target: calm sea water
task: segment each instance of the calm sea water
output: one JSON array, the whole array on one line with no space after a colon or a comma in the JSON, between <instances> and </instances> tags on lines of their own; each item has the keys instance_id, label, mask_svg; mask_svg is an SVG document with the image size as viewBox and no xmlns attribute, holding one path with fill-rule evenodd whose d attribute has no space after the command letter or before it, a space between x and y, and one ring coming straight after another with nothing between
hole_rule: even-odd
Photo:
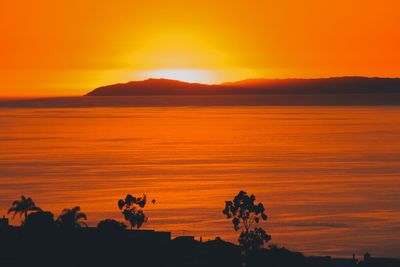
<instances>
[{"instance_id":1,"label":"calm sea water","mask_svg":"<svg viewBox=\"0 0 400 267\"><path fill-rule=\"evenodd\" d=\"M224 201L230 199L241 189L253 194L266 205L269 219L264 225L274 239L270 242L309 254L347 256L369 251L374 255L400 257L400 107L225 107L135 108L4 109L0 110L0 215L5 214L12 201L22 194L32 197L41 208L50 210L57 215L63 208L78 205L88 214L90 224L95 225L99 220L110 217L122 220L117 207L117 200L129 193L136 195L144 193L158 201L146 207L150 219L145 228L172 231L174 235L193 235L204 240L218 236L233 241L236 237L230 222L223 217Z\"/></svg>"}]
</instances>

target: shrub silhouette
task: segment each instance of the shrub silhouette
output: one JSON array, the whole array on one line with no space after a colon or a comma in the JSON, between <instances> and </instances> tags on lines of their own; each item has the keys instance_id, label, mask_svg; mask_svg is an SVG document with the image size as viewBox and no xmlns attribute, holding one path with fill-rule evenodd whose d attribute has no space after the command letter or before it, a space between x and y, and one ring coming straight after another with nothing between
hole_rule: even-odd
<instances>
[{"instance_id":1,"label":"shrub silhouette","mask_svg":"<svg viewBox=\"0 0 400 267\"><path fill-rule=\"evenodd\" d=\"M87 221L87 217L85 213L80 212L80 206L76 206L71 209L64 209L57 219L57 222L63 227L71 229L75 228L79 228L83 226L87 226L86 222L82 222L82 219Z\"/></svg>"},{"instance_id":2,"label":"shrub silhouette","mask_svg":"<svg viewBox=\"0 0 400 267\"><path fill-rule=\"evenodd\" d=\"M118 206L122 213L126 221L128 221L131 227L131 229L136 227L137 229L141 227L143 223L147 222L148 218L144 213L142 209L146 206L147 201L147 197L144 193L142 197L135 197L129 194L124 198L126 199L120 199L118 202Z\"/></svg>"},{"instance_id":3,"label":"shrub silhouette","mask_svg":"<svg viewBox=\"0 0 400 267\"><path fill-rule=\"evenodd\" d=\"M35 231L40 230L38 231L46 230L50 230L55 229L56 225L56 223L54 219L54 215L50 212L46 211L41 211L29 214L24 224L24 228L29 230L31 231Z\"/></svg>"},{"instance_id":4,"label":"shrub silhouette","mask_svg":"<svg viewBox=\"0 0 400 267\"><path fill-rule=\"evenodd\" d=\"M34 202L30 197L26 198L26 197L22 195L20 199L21 200L16 200L12 203L12 207L8 210L8 214L12 212L13 213L13 217L14 219L17 214L19 214L21 218L22 214L24 216L24 220L22 220L22 225L28 216L31 212L42 211L39 207L36 206Z\"/></svg>"},{"instance_id":5,"label":"shrub silhouette","mask_svg":"<svg viewBox=\"0 0 400 267\"><path fill-rule=\"evenodd\" d=\"M256 199L254 195L248 195L245 191L240 191L237 196L234 197L233 201L226 201L223 213L228 219L232 219L233 228L236 232L241 231L238 240L242 249L242 253L246 258L250 253L263 247L263 245L271 239L271 238L262 227L258 227L259 222L267 219L264 206L262 203L254 203Z\"/></svg>"},{"instance_id":6,"label":"shrub silhouette","mask_svg":"<svg viewBox=\"0 0 400 267\"><path fill-rule=\"evenodd\" d=\"M97 226L97 228L100 232L104 233L108 233L113 234L111 233L116 233L124 231L127 227L126 224L119 222L113 219L106 219L101 221L100 221Z\"/></svg>"}]
</instances>

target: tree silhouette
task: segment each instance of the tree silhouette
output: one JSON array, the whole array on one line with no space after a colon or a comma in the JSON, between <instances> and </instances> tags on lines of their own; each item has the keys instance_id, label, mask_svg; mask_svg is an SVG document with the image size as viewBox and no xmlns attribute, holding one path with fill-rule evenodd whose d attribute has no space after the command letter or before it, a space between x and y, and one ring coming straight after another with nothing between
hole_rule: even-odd
<instances>
[{"instance_id":1,"label":"tree silhouette","mask_svg":"<svg viewBox=\"0 0 400 267\"><path fill-rule=\"evenodd\" d=\"M12 207L8 210L8 214L12 212L13 212L13 217L14 219L17 214L19 214L21 218L22 214L24 216L24 220L22 221L22 225L23 224L27 217L31 212L42 211L39 207L36 206L34 202L30 197L26 198L26 197L22 195L20 199L21 200L16 200L12 203Z\"/></svg>"},{"instance_id":2,"label":"tree silhouette","mask_svg":"<svg viewBox=\"0 0 400 267\"><path fill-rule=\"evenodd\" d=\"M97 228L100 232L105 233L113 234L114 233L118 233L123 231L128 227L123 223L119 222L113 219L107 219L100 221L97 226Z\"/></svg>"},{"instance_id":3,"label":"tree silhouette","mask_svg":"<svg viewBox=\"0 0 400 267\"><path fill-rule=\"evenodd\" d=\"M80 212L80 206L76 206L71 209L64 209L57 219L57 222L63 227L72 229L73 228L79 228L83 226L87 226L86 222L82 222L82 219L87 221L87 217L85 213Z\"/></svg>"},{"instance_id":4,"label":"tree silhouette","mask_svg":"<svg viewBox=\"0 0 400 267\"><path fill-rule=\"evenodd\" d=\"M24 226L25 229L34 230L50 230L55 229L56 225L56 223L54 219L54 215L50 212L46 211L40 211L38 212L30 213L25 221Z\"/></svg>"},{"instance_id":5,"label":"tree silhouette","mask_svg":"<svg viewBox=\"0 0 400 267\"><path fill-rule=\"evenodd\" d=\"M267 219L264 206L262 203L254 203L256 199L254 195L247 195L245 191L240 191L237 196L234 197L233 201L226 201L225 208L222 213L230 220L232 217L232 222L235 232L241 231L238 239L239 243L242 248L242 252L246 257L253 251L262 248L264 244L270 240L271 238L262 227L258 227L259 222Z\"/></svg>"},{"instance_id":6,"label":"tree silhouette","mask_svg":"<svg viewBox=\"0 0 400 267\"><path fill-rule=\"evenodd\" d=\"M148 218L144 213L142 209L144 208L147 202L147 198L145 194L144 193L142 197L135 197L129 194L124 198L126 199L120 199L118 202L118 206L122 213L126 221L128 221L131 227L131 229L137 227L135 228L140 228L143 224L143 223L147 222Z\"/></svg>"}]
</instances>

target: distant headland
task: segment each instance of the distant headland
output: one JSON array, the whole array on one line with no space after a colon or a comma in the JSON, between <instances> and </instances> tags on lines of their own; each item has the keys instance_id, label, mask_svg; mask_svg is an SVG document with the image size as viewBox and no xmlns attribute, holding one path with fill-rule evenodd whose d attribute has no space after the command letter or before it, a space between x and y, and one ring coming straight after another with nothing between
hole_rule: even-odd
<instances>
[{"instance_id":1,"label":"distant headland","mask_svg":"<svg viewBox=\"0 0 400 267\"><path fill-rule=\"evenodd\" d=\"M146 80L121 83L99 87L82 96L22 99L8 100L0 100L0 108L63 108L86 107L171 107L194 106L400 106L400 78L337 77L333 78L297 79L252 79L235 82L216 84L205 84L184 82L176 80L151 78Z\"/></svg>"},{"instance_id":2,"label":"distant headland","mask_svg":"<svg viewBox=\"0 0 400 267\"><path fill-rule=\"evenodd\" d=\"M126 83L121 83L99 87L89 92L86 96L147 96L202 95L263 95L267 94L271 95L287 95L298 94L302 95L349 94L385 94L400 93L400 78L379 78L357 77L336 77L334 78L302 79L252 79L235 82L209 85L211 84L190 83L175 80L163 79L149 79L141 81L133 81Z\"/></svg>"}]
</instances>

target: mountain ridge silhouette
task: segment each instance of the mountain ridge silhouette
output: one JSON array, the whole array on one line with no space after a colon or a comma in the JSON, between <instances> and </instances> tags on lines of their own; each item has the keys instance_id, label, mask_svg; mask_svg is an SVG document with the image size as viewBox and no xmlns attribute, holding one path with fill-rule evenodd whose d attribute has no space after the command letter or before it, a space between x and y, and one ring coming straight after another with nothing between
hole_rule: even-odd
<instances>
[{"instance_id":1,"label":"mountain ridge silhouette","mask_svg":"<svg viewBox=\"0 0 400 267\"><path fill-rule=\"evenodd\" d=\"M282 79L250 79L234 82L229 82L218 84L211 84L193 83L176 80L162 78L158 79L152 78L141 81L132 81L125 83L120 83L98 87L86 94L86 96L122 96L175 95L216 95L255 94L363 94L400 93L400 78L386 78L353 76L346 77L319 78L305 79L298 78Z\"/></svg>"}]
</instances>

